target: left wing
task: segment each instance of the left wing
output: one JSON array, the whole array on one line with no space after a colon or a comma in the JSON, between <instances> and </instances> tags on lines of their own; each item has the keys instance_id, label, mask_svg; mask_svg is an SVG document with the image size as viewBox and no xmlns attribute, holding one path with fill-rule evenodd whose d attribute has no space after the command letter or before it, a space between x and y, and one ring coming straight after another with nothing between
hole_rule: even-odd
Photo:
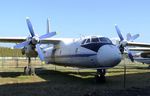
<instances>
[{"instance_id":1,"label":"left wing","mask_svg":"<svg viewBox=\"0 0 150 96\"><path fill-rule=\"evenodd\" d=\"M55 45L61 42L62 40L63 39L53 38L44 38L46 39L42 39L40 43L43 44L54 44Z\"/></svg>"},{"instance_id":2,"label":"left wing","mask_svg":"<svg viewBox=\"0 0 150 96\"><path fill-rule=\"evenodd\" d=\"M26 37L0 37L0 42L3 43L18 43L22 42L26 40Z\"/></svg>"},{"instance_id":3,"label":"left wing","mask_svg":"<svg viewBox=\"0 0 150 96\"><path fill-rule=\"evenodd\" d=\"M25 37L0 37L0 42L3 43L20 43L26 41L27 38ZM40 43L43 44L54 44L54 45L59 43L60 41L61 43L61 39L53 38L44 38L46 39L42 39Z\"/></svg>"}]
</instances>

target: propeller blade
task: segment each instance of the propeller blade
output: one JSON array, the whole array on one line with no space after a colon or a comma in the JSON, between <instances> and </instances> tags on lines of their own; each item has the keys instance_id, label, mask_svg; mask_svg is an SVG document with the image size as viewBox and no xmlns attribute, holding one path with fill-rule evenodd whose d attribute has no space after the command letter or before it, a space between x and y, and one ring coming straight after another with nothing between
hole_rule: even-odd
<instances>
[{"instance_id":1,"label":"propeller blade","mask_svg":"<svg viewBox=\"0 0 150 96\"><path fill-rule=\"evenodd\" d=\"M129 33L125 36L127 36L127 41L130 41L131 39L131 34Z\"/></svg>"},{"instance_id":2,"label":"propeller blade","mask_svg":"<svg viewBox=\"0 0 150 96\"><path fill-rule=\"evenodd\" d=\"M124 39L122 35L120 30L116 24L115 27L115 28L119 37L122 42Z\"/></svg>"},{"instance_id":3,"label":"propeller blade","mask_svg":"<svg viewBox=\"0 0 150 96\"><path fill-rule=\"evenodd\" d=\"M134 60L133 56L129 51L128 56L133 63L134 61Z\"/></svg>"},{"instance_id":4,"label":"propeller blade","mask_svg":"<svg viewBox=\"0 0 150 96\"><path fill-rule=\"evenodd\" d=\"M133 41L139 37L141 35L137 34L136 34L132 36L131 35L129 32L127 35L127 41Z\"/></svg>"},{"instance_id":5,"label":"propeller blade","mask_svg":"<svg viewBox=\"0 0 150 96\"><path fill-rule=\"evenodd\" d=\"M31 42L29 41L25 41L23 42L18 44L13 47L15 48L21 48L26 46Z\"/></svg>"},{"instance_id":6,"label":"propeller blade","mask_svg":"<svg viewBox=\"0 0 150 96\"><path fill-rule=\"evenodd\" d=\"M141 35L138 34L136 34L131 37L131 41L133 41L139 37Z\"/></svg>"},{"instance_id":7,"label":"propeller blade","mask_svg":"<svg viewBox=\"0 0 150 96\"><path fill-rule=\"evenodd\" d=\"M132 54L128 49L127 47L126 50L128 54L129 59L133 62L134 62L134 59Z\"/></svg>"},{"instance_id":8,"label":"propeller blade","mask_svg":"<svg viewBox=\"0 0 150 96\"><path fill-rule=\"evenodd\" d=\"M51 32L49 33L48 33L39 37L39 39L42 39L51 37L57 34L55 33L57 32Z\"/></svg>"},{"instance_id":9,"label":"propeller blade","mask_svg":"<svg viewBox=\"0 0 150 96\"><path fill-rule=\"evenodd\" d=\"M32 37L35 36L35 35L32 24L28 16L26 19L26 20L29 31Z\"/></svg>"},{"instance_id":10,"label":"propeller blade","mask_svg":"<svg viewBox=\"0 0 150 96\"><path fill-rule=\"evenodd\" d=\"M41 61L44 61L44 56L42 51L40 47L40 44L36 44L36 48L38 53L38 55Z\"/></svg>"}]
</instances>

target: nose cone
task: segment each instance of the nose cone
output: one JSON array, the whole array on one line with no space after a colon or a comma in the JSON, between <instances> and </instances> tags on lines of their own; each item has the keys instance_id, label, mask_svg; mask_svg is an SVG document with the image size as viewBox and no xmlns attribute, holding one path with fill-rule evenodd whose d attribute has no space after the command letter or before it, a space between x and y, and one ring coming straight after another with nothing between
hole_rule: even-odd
<instances>
[{"instance_id":1,"label":"nose cone","mask_svg":"<svg viewBox=\"0 0 150 96\"><path fill-rule=\"evenodd\" d=\"M118 48L114 45L106 45L102 46L99 50L97 54L97 60L101 68L102 67L112 67L118 65L120 62L122 57L121 53Z\"/></svg>"}]
</instances>

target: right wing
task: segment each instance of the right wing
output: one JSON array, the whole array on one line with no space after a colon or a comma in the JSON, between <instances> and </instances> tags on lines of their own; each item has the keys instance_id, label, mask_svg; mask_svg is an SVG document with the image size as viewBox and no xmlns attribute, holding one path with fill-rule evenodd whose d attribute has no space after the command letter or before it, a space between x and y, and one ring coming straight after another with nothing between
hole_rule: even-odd
<instances>
[{"instance_id":1,"label":"right wing","mask_svg":"<svg viewBox=\"0 0 150 96\"><path fill-rule=\"evenodd\" d=\"M134 42L129 42L128 40L127 45L127 46L138 47L149 47L150 49L150 43L146 43Z\"/></svg>"},{"instance_id":2,"label":"right wing","mask_svg":"<svg viewBox=\"0 0 150 96\"><path fill-rule=\"evenodd\" d=\"M148 51L150 52L150 48L146 48L142 47L143 48L137 47L133 48L127 48L131 51L145 51L143 52Z\"/></svg>"}]
</instances>

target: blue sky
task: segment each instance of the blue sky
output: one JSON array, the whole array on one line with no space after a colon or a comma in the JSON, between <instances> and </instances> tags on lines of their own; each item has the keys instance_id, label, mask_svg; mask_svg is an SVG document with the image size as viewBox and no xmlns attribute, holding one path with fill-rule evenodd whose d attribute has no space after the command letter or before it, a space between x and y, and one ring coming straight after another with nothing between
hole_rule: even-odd
<instances>
[{"instance_id":1,"label":"blue sky","mask_svg":"<svg viewBox=\"0 0 150 96\"><path fill-rule=\"evenodd\" d=\"M27 16L30 17L32 23L37 34L41 35L46 33L46 21L47 17L49 17L51 22L51 27L52 31L56 31L60 33L55 37L78 37L81 35L100 35L110 37L117 37L116 31L115 30L114 25L117 24L122 31L123 34L126 38L126 34L129 32L132 34L140 33L140 37L136 41L146 42L150 42L150 5L149 7L150 1L148 0L1 0L0 5L0 36L28 36L29 34L25 19Z\"/></svg>"}]
</instances>

